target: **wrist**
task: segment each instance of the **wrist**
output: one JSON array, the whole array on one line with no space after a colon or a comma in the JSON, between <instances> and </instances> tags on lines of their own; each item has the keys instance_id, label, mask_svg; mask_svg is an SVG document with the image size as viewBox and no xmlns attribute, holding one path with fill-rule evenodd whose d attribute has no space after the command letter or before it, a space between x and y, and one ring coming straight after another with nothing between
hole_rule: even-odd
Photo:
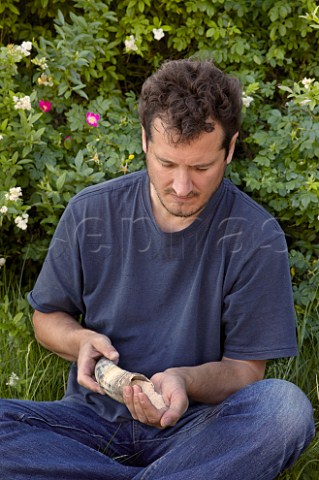
<instances>
[{"instance_id":1,"label":"wrist","mask_svg":"<svg viewBox=\"0 0 319 480\"><path fill-rule=\"evenodd\" d=\"M73 345L75 355L78 357L80 351L86 343L91 343L92 338L99 334L91 330L84 328L80 326L81 327L72 331L72 332L69 340L71 345Z\"/></svg>"},{"instance_id":2,"label":"wrist","mask_svg":"<svg viewBox=\"0 0 319 480\"><path fill-rule=\"evenodd\" d=\"M170 375L178 377L179 379L183 384L183 385L188 397L191 397L192 387L194 383L194 379L192 375L192 367L174 367L166 370L165 372L169 374Z\"/></svg>"}]
</instances>

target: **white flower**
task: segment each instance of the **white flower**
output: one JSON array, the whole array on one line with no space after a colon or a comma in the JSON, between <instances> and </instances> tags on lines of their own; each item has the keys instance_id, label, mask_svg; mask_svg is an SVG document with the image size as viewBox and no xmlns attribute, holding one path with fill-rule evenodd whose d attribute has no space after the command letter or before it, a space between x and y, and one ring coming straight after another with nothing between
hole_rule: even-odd
<instances>
[{"instance_id":1,"label":"white flower","mask_svg":"<svg viewBox=\"0 0 319 480\"><path fill-rule=\"evenodd\" d=\"M249 96L244 93L243 92L242 98L243 104L247 109L253 101L254 100L253 97Z\"/></svg>"},{"instance_id":2,"label":"white flower","mask_svg":"<svg viewBox=\"0 0 319 480\"><path fill-rule=\"evenodd\" d=\"M15 222L18 228L23 229L21 230L26 230L27 228L28 219L29 215L25 213L21 215L23 216L18 216L15 218Z\"/></svg>"},{"instance_id":3,"label":"white flower","mask_svg":"<svg viewBox=\"0 0 319 480\"><path fill-rule=\"evenodd\" d=\"M30 52L32 48L32 42L28 41L23 41L25 42L22 42L21 46L16 47L17 50L21 52L24 56L29 56L31 52Z\"/></svg>"},{"instance_id":4,"label":"white flower","mask_svg":"<svg viewBox=\"0 0 319 480\"><path fill-rule=\"evenodd\" d=\"M309 78L305 78L300 82L304 85L305 89L309 89L310 85L314 80L314 79Z\"/></svg>"},{"instance_id":5,"label":"white flower","mask_svg":"<svg viewBox=\"0 0 319 480\"><path fill-rule=\"evenodd\" d=\"M43 73L38 77L37 81L38 85L51 86L53 86L54 85L52 77L47 75Z\"/></svg>"},{"instance_id":6,"label":"white flower","mask_svg":"<svg viewBox=\"0 0 319 480\"><path fill-rule=\"evenodd\" d=\"M8 209L7 206L2 206L0 209L0 213L4 214L7 213Z\"/></svg>"},{"instance_id":7,"label":"white flower","mask_svg":"<svg viewBox=\"0 0 319 480\"><path fill-rule=\"evenodd\" d=\"M0 134L0 141L3 140L3 136L4 135Z\"/></svg>"},{"instance_id":8,"label":"white flower","mask_svg":"<svg viewBox=\"0 0 319 480\"><path fill-rule=\"evenodd\" d=\"M48 63L47 65L46 59L45 57L41 57L43 58L39 59L39 65L42 70L44 70L48 68Z\"/></svg>"},{"instance_id":9,"label":"white flower","mask_svg":"<svg viewBox=\"0 0 319 480\"><path fill-rule=\"evenodd\" d=\"M126 51L137 51L138 49L134 35L130 35L129 39L126 39L125 42Z\"/></svg>"},{"instance_id":10,"label":"white flower","mask_svg":"<svg viewBox=\"0 0 319 480\"><path fill-rule=\"evenodd\" d=\"M22 196L22 191L21 187L13 187L9 189L9 193L6 194L5 197L10 200L15 201L21 196Z\"/></svg>"},{"instance_id":11,"label":"white flower","mask_svg":"<svg viewBox=\"0 0 319 480\"><path fill-rule=\"evenodd\" d=\"M46 61L46 57L41 57L43 58L35 58L31 60L31 62L38 66L43 70L47 69L48 67L48 65Z\"/></svg>"},{"instance_id":12,"label":"white flower","mask_svg":"<svg viewBox=\"0 0 319 480\"><path fill-rule=\"evenodd\" d=\"M21 98L17 97L18 96L13 96L13 100L15 104L14 108L16 109L31 110L31 103L30 98L29 96L25 96Z\"/></svg>"},{"instance_id":13,"label":"white flower","mask_svg":"<svg viewBox=\"0 0 319 480\"><path fill-rule=\"evenodd\" d=\"M5 258L0 258L0 268L4 266L6 262Z\"/></svg>"},{"instance_id":14,"label":"white flower","mask_svg":"<svg viewBox=\"0 0 319 480\"><path fill-rule=\"evenodd\" d=\"M5 384L7 385L11 387L12 387L16 386L19 380L19 378L17 374L13 372L12 372L9 378L9 381Z\"/></svg>"},{"instance_id":15,"label":"white flower","mask_svg":"<svg viewBox=\"0 0 319 480\"><path fill-rule=\"evenodd\" d=\"M155 28L152 30L154 37L155 40L159 40L165 36L165 34L162 28L157 29Z\"/></svg>"}]
</instances>

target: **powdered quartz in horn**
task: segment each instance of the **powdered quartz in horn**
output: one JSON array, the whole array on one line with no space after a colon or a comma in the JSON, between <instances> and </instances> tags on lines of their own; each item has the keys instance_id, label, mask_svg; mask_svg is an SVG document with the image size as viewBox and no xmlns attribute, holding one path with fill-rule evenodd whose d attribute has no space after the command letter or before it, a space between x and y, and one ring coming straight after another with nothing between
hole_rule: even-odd
<instances>
[{"instance_id":1,"label":"powdered quartz in horn","mask_svg":"<svg viewBox=\"0 0 319 480\"><path fill-rule=\"evenodd\" d=\"M97 362L95 369L95 376L97 381L106 394L120 403L124 403L123 398L123 386L131 386L138 385L147 396L153 405L158 409L165 408L166 406L161 395L156 392L152 383L147 377L142 374L127 371L122 369L111 361L103 357Z\"/></svg>"}]
</instances>

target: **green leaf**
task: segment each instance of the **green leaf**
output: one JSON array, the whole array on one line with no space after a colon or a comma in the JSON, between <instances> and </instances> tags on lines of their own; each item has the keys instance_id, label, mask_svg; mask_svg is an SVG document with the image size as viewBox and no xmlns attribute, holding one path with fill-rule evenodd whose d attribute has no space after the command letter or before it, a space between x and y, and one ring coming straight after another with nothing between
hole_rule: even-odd
<instances>
[{"instance_id":1,"label":"green leaf","mask_svg":"<svg viewBox=\"0 0 319 480\"><path fill-rule=\"evenodd\" d=\"M64 25L65 23L64 17L62 12L60 11L62 10L58 10L58 20L61 25Z\"/></svg>"},{"instance_id":2,"label":"green leaf","mask_svg":"<svg viewBox=\"0 0 319 480\"><path fill-rule=\"evenodd\" d=\"M56 181L56 186L58 191L60 191L63 187L66 179L67 173L68 172L65 172L61 175L60 175Z\"/></svg>"},{"instance_id":3,"label":"green leaf","mask_svg":"<svg viewBox=\"0 0 319 480\"><path fill-rule=\"evenodd\" d=\"M280 24L279 26L279 30L278 28L280 34L282 37L286 35L287 30L285 26L286 25Z\"/></svg>"},{"instance_id":4,"label":"green leaf","mask_svg":"<svg viewBox=\"0 0 319 480\"><path fill-rule=\"evenodd\" d=\"M6 129L9 121L8 117L7 119L3 120L3 123L2 121L0 129L3 131Z\"/></svg>"},{"instance_id":5,"label":"green leaf","mask_svg":"<svg viewBox=\"0 0 319 480\"><path fill-rule=\"evenodd\" d=\"M22 312L17 313L14 317L13 316L12 322L15 324L19 323L24 316L24 313Z\"/></svg>"},{"instance_id":6,"label":"green leaf","mask_svg":"<svg viewBox=\"0 0 319 480\"><path fill-rule=\"evenodd\" d=\"M141 0L138 2L138 8L141 13L145 12L144 11L145 6L143 1Z\"/></svg>"},{"instance_id":7,"label":"green leaf","mask_svg":"<svg viewBox=\"0 0 319 480\"><path fill-rule=\"evenodd\" d=\"M34 163L34 160L25 158L21 160L18 163L19 165L32 164Z\"/></svg>"},{"instance_id":8,"label":"green leaf","mask_svg":"<svg viewBox=\"0 0 319 480\"><path fill-rule=\"evenodd\" d=\"M77 92L76 93L87 100L89 100L89 99L87 95L82 89L78 89L78 87L75 87L71 89Z\"/></svg>"},{"instance_id":9,"label":"green leaf","mask_svg":"<svg viewBox=\"0 0 319 480\"><path fill-rule=\"evenodd\" d=\"M293 93L293 91L290 87L283 85L279 85L279 89L290 93Z\"/></svg>"},{"instance_id":10,"label":"green leaf","mask_svg":"<svg viewBox=\"0 0 319 480\"><path fill-rule=\"evenodd\" d=\"M58 96L62 96L68 89L69 88L68 84L67 84L64 82L60 84L58 90Z\"/></svg>"},{"instance_id":11,"label":"green leaf","mask_svg":"<svg viewBox=\"0 0 319 480\"><path fill-rule=\"evenodd\" d=\"M28 145L24 147L22 151L22 157L27 157L30 152L32 151L32 147L29 145Z\"/></svg>"},{"instance_id":12,"label":"green leaf","mask_svg":"<svg viewBox=\"0 0 319 480\"><path fill-rule=\"evenodd\" d=\"M81 166L82 166L84 157L83 156L83 152L81 149L76 156L74 162L77 168L77 170L80 170Z\"/></svg>"},{"instance_id":13,"label":"green leaf","mask_svg":"<svg viewBox=\"0 0 319 480\"><path fill-rule=\"evenodd\" d=\"M43 134L45 130L45 127L43 127L41 128L34 133L34 141L38 141L41 137Z\"/></svg>"}]
</instances>

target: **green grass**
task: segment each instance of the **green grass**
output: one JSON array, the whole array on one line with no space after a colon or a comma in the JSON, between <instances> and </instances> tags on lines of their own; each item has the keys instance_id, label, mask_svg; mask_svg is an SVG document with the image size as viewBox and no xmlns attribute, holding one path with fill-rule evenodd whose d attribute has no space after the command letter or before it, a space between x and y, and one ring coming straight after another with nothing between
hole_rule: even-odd
<instances>
[{"instance_id":1,"label":"green grass","mask_svg":"<svg viewBox=\"0 0 319 480\"><path fill-rule=\"evenodd\" d=\"M69 366L67 362L41 347L34 339L31 318L31 310L26 299L26 292L21 290L16 279L2 271L0 277L0 347L1 357L0 384L0 398L8 398L12 397L31 400L55 400L61 398L65 390Z\"/></svg>"},{"instance_id":2,"label":"green grass","mask_svg":"<svg viewBox=\"0 0 319 480\"><path fill-rule=\"evenodd\" d=\"M313 405L316 427L316 435L311 445L307 450L299 459L291 470L286 472L278 478L281 480L318 480L319 476L319 432L317 431L319 426L319 413L318 409L319 393L319 373L318 369L319 363L319 302L317 294L319 292L314 292L314 300L309 303L298 322L297 328L298 332L299 354L297 357L286 360L282 360L271 364L266 375L286 379L298 385L307 395Z\"/></svg>"},{"instance_id":3,"label":"green grass","mask_svg":"<svg viewBox=\"0 0 319 480\"><path fill-rule=\"evenodd\" d=\"M25 291L20 288L19 281L3 269L0 273L0 346L2 365L0 372L0 398L17 398L41 401L46 400L55 400L61 398L66 386L69 364L55 355L45 350L34 340L31 322L31 311L26 299ZM289 380L296 384L305 392L312 403L317 427L319 426L318 402L319 398L319 301L317 299L310 303L303 313L302 318L298 323L299 357L270 362L267 371L267 377L274 377ZM307 450L299 459L292 469L281 475L277 480L319 480L319 432L315 438ZM12 376L13 372L18 378Z\"/></svg>"}]
</instances>

